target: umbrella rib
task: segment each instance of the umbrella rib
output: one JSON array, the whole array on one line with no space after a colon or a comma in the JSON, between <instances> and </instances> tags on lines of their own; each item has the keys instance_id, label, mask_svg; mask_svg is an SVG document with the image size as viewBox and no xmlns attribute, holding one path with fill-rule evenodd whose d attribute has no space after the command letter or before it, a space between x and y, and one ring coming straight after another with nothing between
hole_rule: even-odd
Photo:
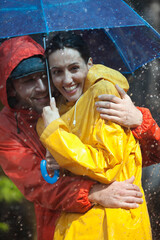
<instances>
[{"instance_id":1,"label":"umbrella rib","mask_svg":"<svg viewBox=\"0 0 160 240\"><path fill-rule=\"evenodd\" d=\"M44 7L43 0L40 0L41 6L42 11L45 24L46 30L47 35L49 32L48 25L46 19L46 15L44 9Z\"/></svg>"},{"instance_id":2,"label":"umbrella rib","mask_svg":"<svg viewBox=\"0 0 160 240\"><path fill-rule=\"evenodd\" d=\"M144 22L144 26L147 26L153 30L158 37L160 37L160 35L149 23L145 20L132 8L125 2L122 0L124 3L125 4L136 14L139 18L142 18L140 19Z\"/></svg>"},{"instance_id":3,"label":"umbrella rib","mask_svg":"<svg viewBox=\"0 0 160 240\"><path fill-rule=\"evenodd\" d=\"M116 42L109 32L107 28L107 31L104 27L105 34L106 33L115 45L124 62L126 66L127 66L131 73L133 72L133 71L127 61L123 53L120 48L116 43Z\"/></svg>"}]
</instances>

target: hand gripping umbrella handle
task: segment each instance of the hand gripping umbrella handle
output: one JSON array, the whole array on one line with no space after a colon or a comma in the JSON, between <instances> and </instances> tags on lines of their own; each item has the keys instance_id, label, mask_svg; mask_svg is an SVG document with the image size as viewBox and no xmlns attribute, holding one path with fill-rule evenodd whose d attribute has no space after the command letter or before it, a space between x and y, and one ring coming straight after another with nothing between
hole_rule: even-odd
<instances>
[{"instance_id":1,"label":"hand gripping umbrella handle","mask_svg":"<svg viewBox=\"0 0 160 240\"><path fill-rule=\"evenodd\" d=\"M56 183L59 177L59 170L54 170L54 176L52 177L49 176L47 170L46 166L47 164L46 160L42 160L40 164L41 173L45 181L51 184L55 183L55 181Z\"/></svg>"}]
</instances>

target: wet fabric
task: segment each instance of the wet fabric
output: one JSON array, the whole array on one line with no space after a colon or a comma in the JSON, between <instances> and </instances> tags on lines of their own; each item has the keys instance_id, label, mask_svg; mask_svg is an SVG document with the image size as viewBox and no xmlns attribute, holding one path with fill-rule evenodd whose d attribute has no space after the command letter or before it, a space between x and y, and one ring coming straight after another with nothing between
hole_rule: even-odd
<instances>
[{"instance_id":1,"label":"wet fabric","mask_svg":"<svg viewBox=\"0 0 160 240\"><path fill-rule=\"evenodd\" d=\"M137 107L142 113L143 115L143 121L141 125L133 130L132 132L135 137L140 140L142 155L143 163L143 167L149 166L153 164L160 163L160 128L156 122L153 118L149 109Z\"/></svg>"},{"instance_id":2,"label":"wet fabric","mask_svg":"<svg viewBox=\"0 0 160 240\"><path fill-rule=\"evenodd\" d=\"M133 239L136 240L147 240L152 239L148 213L141 183L142 167L142 160L139 142L133 136L132 132L128 128L124 128L116 124L109 121L106 122L100 118L99 113L95 110L95 105L98 95L105 94L110 94L118 96L117 92L114 85L117 84L124 89L127 90L129 86L127 80L119 72L101 65L94 65L89 71L85 83L84 90L84 94L78 99L76 103L69 103L69 105L59 106L60 111L65 112L69 107L70 109L67 113L63 115L57 120L52 122L43 132L40 139L56 160L60 166L67 169L76 174L82 175L86 175L100 182L108 184L116 180L121 181L125 180L135 175L135 184L139 186L143 194L144 203L136 209L127 210L123 209L106 209L97 205L84 214L61 213L61 216L57 222L54 236L54 240L59 240L63 239L67 240L72 239L79 240L83 239L94 240L118 240L120 235L123 240Z\"/></svg>"},{"instance_id":3,"label":"wet fabric","mask_svg":"<svg viewBox=\"0 0 160 240\"><path fill-rule=\"evenodd\" d=\"M6 87L6 81L15 67L24 59L34 56L39 56L43 57L44 53L44 49L31 38L27 36L22 37L13 38L3 43L0 47L0 99L3 103L4 107L0 114L0 164L5 173L15 184L26 198L34 203L37 223L37 240L52 240L56 221L60 211L79 212L84 212L91 208L91 204L88 199L88 193L91 187L94 183L94 181L84 179L81 177L69 176L69 174L64 177L60 177L56 184L52 185L44 181L41 175L40 168L40 161L45 158L45 148L43 147L35 130L36 123L39 116L37 113L31 110L21 110L11 109L8 105Z\"/></svg>"},{"instance_id":4,"label":"wet fabric","mask_svg":"<svg viewBox=\"0 0 160 240\"><path fill-rule=\"evenodd\" d=\"M122 0L70 0L34 0L27 2L27 0L0 0L0 38L4 38L39 33L43 35L51 32L58 31L81 30L81 34L84 34L91 47L91 55L94 59L94 63L100 63L125 73L132 73L138 68L156 58L160 58L160 34L155 31L150 25Z\"/></svg>"}]
</instances>

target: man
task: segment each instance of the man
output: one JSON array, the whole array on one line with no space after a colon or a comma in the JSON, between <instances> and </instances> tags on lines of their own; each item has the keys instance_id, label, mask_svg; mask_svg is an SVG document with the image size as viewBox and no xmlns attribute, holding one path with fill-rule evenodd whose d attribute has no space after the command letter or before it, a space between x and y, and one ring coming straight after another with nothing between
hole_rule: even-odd
<instances>
[{"instance_id":1,"label":"man","mask_svg":"<svg viewBox=\"0 0 160 240\"><path fill-rule=\"evenodd\" d=\"M98 203L106 207L115 207L134 208L141 203L141 194L138 188L133 184L134 178L129 179L125 182L115 182L108 186L96 183L94 181L78 176L70 176L70 174L60 177L56 184L51 185L44 181L41 175L40 168L40 161L45 158L45 149L41 144L35 129L37 121L42 111L43 107L49 104L47 81L45 74L44 55L44 49L31 38L26 36L6 40L0 47L0 98L4 106L0 114L0 163L5 173L16 185L28 200L34 202L37 224L37 230L38 240L51 240L53 237L55 222L61 211L76 212L84 212L91 208L94 203Z\"/></svg>"}]
</instances>

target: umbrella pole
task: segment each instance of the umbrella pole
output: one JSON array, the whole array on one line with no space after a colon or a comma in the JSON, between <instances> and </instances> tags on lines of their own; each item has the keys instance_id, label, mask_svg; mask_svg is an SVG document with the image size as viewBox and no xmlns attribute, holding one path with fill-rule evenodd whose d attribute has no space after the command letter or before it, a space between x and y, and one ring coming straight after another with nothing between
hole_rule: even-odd
<instances>
[{"instance_id":1,"label":"umbrella pole","mask_svg":"<svg viewBox=\"0 0 160 240\"><path fill-rule=\"evenodd\" d=\"M45 58L46 69L47 75L48 85L49 95L50 101L52 97L51 86L50 81L49 66L47 58ZM44 50L46 50L46 36L43 36L43 40Z\"/></svg>"},{"instance_id":2,"label":"umbrella pole","mask_svg":"<svg viewBox=\"0 0 160 240\"><path fill-rule=\"evenodd\" d=\"M45 181L51 184L54 184L56 181L57 183L57 181L59 177L59 170L54 170L54 176L52 177L50 177L47 171L47 164L46 160L41 160L40 166L41 172L42 175ZM52 94L51 91L50 77L49 72L49 66L47 58L45 58L46 68L47 73L48 85L49 95L51 101ZM46 37L44 34L43 39L44 48L46 51Z\"/></svg>"}]
</instances>

